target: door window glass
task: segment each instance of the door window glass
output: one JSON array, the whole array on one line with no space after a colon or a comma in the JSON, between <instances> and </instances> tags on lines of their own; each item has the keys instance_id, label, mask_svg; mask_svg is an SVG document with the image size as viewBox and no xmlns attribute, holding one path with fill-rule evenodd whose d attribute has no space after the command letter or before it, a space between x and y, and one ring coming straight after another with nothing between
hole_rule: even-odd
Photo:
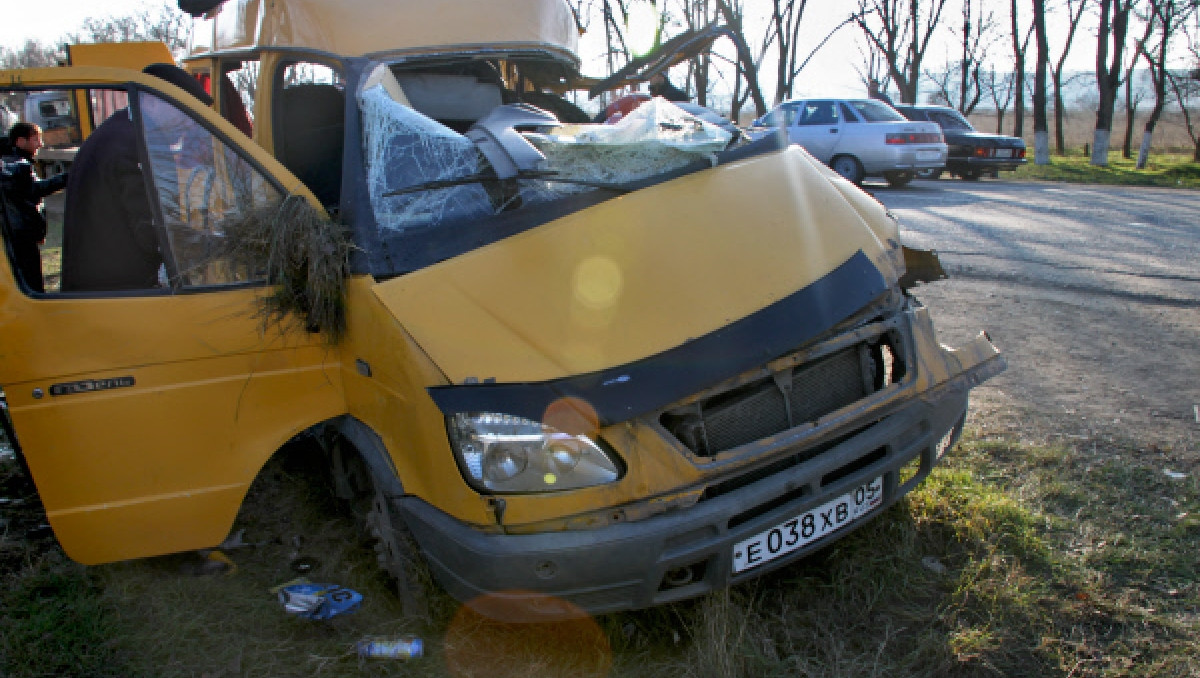
<instances>
[{"instance_id":1,"label":"door window glass","mask_svg":"<svg viewBox=\"0 0 1200 678\"><path fill-rule=\"evenodd\" d=\"M815 101L806 103L803 108L801 117L797 124L802 125L833 125L839 123L838 112L835 102L827 101Z\"/></svg>"},{"instance_id":2,"label":"door window glass","mask_svg":"<svg viewBox=\"0 0 1200 678\"><path fill-rule=\"evenodd\" d=\"M232 148L180 109L153 94L144 92L140 96L144 134L155 193L165 229L168 251L164 257L169 279L178 286L206 286L235 284L261 280L263 272L235 263L234 251L240 239L257 226L282 199L281 193L256 169Z\"/></svg>"},{"instance_id":3,"label":"door window glass","mask_svg":"<svg viewBox=\"0 0 1200 678\"><path fill-rule=\"evenodd\" d=\"M0 189L3 193L4 209L0 209L0 223L13 276L22 291L54 293L60 291L66 195L64 173L70 168L81 140L91 127L98 126L114 114L128 115L128 93L122 89L82 88L59 88L43 90L0 91L0 98L7 102L20 121L35 124L42 130L40 147L31 162L20 166L16 152L8 156L0 178Z\"/></svg>"}]
</instances>

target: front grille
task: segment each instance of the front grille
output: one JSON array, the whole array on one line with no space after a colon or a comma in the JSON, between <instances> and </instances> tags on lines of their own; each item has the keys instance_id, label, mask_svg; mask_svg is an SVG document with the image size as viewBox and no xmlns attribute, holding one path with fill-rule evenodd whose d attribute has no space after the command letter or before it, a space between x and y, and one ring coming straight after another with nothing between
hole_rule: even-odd
<instances>
[{"instance_id":1,"label":"front grille","mask_svg":"<svg viewBox=\"0 0 1200 678\"><path fill-rule=\"evenodd\" d=\"M903 377L903 364L894 334L888 333L872 341L851 346L812 361L663 414L660 420L663 426L694 453L701 456L711 456L812 421L858 401Z\"/></svg>"}]
</instances>

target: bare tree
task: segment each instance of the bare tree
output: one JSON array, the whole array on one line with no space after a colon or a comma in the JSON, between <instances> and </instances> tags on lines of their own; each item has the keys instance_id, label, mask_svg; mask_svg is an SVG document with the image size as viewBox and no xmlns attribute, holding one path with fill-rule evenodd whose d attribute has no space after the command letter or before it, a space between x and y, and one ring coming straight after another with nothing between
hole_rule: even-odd
<instances>
[{"instance_id":1,"label":"bare tree","mask_svg":"<svg viewBox=\"0 0 1200 678\"><path fill-rule=\"evenodd\" d=\"M1124 81L1124 94L1125 126L1122 148L1122 157L1126 159L1132 159L1132 142L1138 109L1145 96L1145 91L1136 84L1137 77L1136 67L1139 62L1135 59L1130 61L1125 71Z\"/></svg>"},{"instance_id":2,"label":"bare tree","mask_svg":"<svg viewBox=\"0 0 1200 678\"><path fill-rule=\"evenodd\" d=\"M1002 134L1004 129L1004 118L1013 96L1014 73L999 74L993 69L986 72L984 76L984 88L992 103L997 115L996 126L996 134Z\"/></svg>"},{"instance_id":3,"label":"bare tree","mask_svg":"<svg viewBox=\"0 0 1200 678\"><path fill-rule=\"evenodd\" d=\"M16 69L46 67L56 65L65 58L65 53L60 48L44 44L36 40L31 39L26 41L22 48L15 50L0 47L0 66L6 69Z\"/></svg>"},{"instance_id":4,"label":"bare tree","mask_svg":"<svg viewBox=\"0 0 1200 678\"><path fill-rule=\"evenodd\" d=\"M743 12L739 0L717 0L719 10L727 25L731 29L733 38L738 54L739 75L745 82L748 95L753 99L758 116L764 115L767 111L767 107L758 78L758 64L750 50L743 26Z\"/></svg>"},{"instance_id":5,"label":"bare tree","mask_svg":"<svg viewBox=\"0 0 1200 678\"><path fill-rule=\"evenodd\" d=\"M1197 96L1199 87L1195 78L1191 77L1191 73L1182 74L1167 72L1167 80L1179 105L1185 122L1185 128L1193 144L1193 162L1200 162L1200 132L1197 128L1189 107L1191 100Z\"/></svg>"},{"instance_id":6,"label":"bare tree","mask_svg":"<svg viewBox=\"0 0 1200 678\"><path fill-rule=\"evenodd\" d=\"M1055 150L1058 155L1065 155L1065 104L1063 98L1063 80L1065 63L1085 10L1091 0L1065 0L1065 6L1067 11L1068 31L1060 54L1054 65L1050 66L1050 73L1053 83L1054 108L1055 112Z\"/></svg>"},{"instance_id":7,"label":"bare tree","mask_svg":"<svg viewBox=\"0 0 1200 678\"><path fill-rule=\"evenodd\" d=\"M967 64L969 71L966 77L961 76L965 64L961 62L952 64L942 71L925 71L925 79L934 84L934 92L928 96L929 101L955 108L965 115L970 115L982 99L988 86L987 77L995 77L993 72L984 72L981 65L973 63Z\"/></svg>"},{"instance_id":8,"label":"bare tree","mask_svg":"<svg viewBox=\"0 0 1200 678\"><path fill-rule=\"evenodd\" d=\"M678 0L678 15L683 18L681 22L687 30L698 30L711 25L716 21L715 10L712 0ZM693 57L689 63L689 79L694 85L697 103L703 106L708 106L708 97L711 92L712 55L706 51Z\"/></svg>"},{"instance_id":9,"label":"bare tree","mask_svg":"<svg viewBox=\"0 0 1200 678\"><path fill-rule=\"evenodd\" d=\"M1146 35L1137 45L1137 51L1145 60L1149 69L1155 95L1155 104L1146 123L1136 165L1137 169L1144 169L1147 162L1154 130L1165 107L1168 74L1166 62L1170 40L1196 8L1195 0L1149 0ZM1157 39L1156 44L1149 44L1151 36ZM1132 88L1132 82L1128 82L1127 88Z\"/></svg>"},{"instance_id":10,"label":"bare tree","mask_svg":"<svg viewBox=\"0 0 1200 678\"><path fill-rule=\"evenodd\" d=\"M1049 58L1048 38L1045 23L1045 0L1032 0L1034 19L1033 27L1037 49L1034 84L1032 100L1034 113L1035 164L1040 165L1049 164L1047 104L1046 98L1047 82L1047 69Z\"/></svg>"},{"instance_id":11,"label":"bare tree","mask_svg":"<svg viewBox=\"0 0 1200 678\"><path fill-rule=\"evenodd\" d=\"M796 76L798 75L797 64L799 45L799 31L808 0L771 0L771 17L768 30L772 35L777 57L775 99L775 103L791 98Z\"/></svg>"},{"instance_id":12,"label":"bare tree","mask_svg":"<svg viewBox=\"0 0 1200 678\"><path fill-rule=\"evenodd\" d=\"M921 66L931 39L939 25L946 0L871 0L859 0L859 9L855 21L869 42L886 59L891 80L897 85L902 103L917 104L920 78L923 72Z\"/></svg>"},{"instance_id":13,"label":"bare tree","mask_svg":"<svg viewBox=\"0 0 1200 678\"><path fill-rule=\"evenodd\" d=\"M1137 109L1145 97L1145 92L1140 88L1135 88L1136 82L1136 70L1143 47L1152 34L1155 24L1147 18L1144 28L1144 35L1135 41L1133 54L1126 68L1123 80L1125 97L1124 101L1126 116L1124 138L1122 148L1122 157L1126 159L1132 159L1132 142L1136 120Z\"/></svg>"},{"instance_id":14,"label":"bare tree","mask_svg":"<svg viewBox=\"0 0 1200 678\"><path fill-rule=\"evenodd\" d=\"M861 66L854 67L858 74L865 90L871 81L880 82L880 91L887 94L891 80L889 76L889 66L887 60L877 49L874 44L869 42L865 45L859 44L860 60Z\"/></svg>"},{"instance_id":15,"label":"bare tree","mask_svg":"<svg viewBox=\"0 0 1200 678\"><path fill-rule=\"evenodd\" d=\"M631 53L627 43L624 30L628 23L629 13L626 3L622 0L603 0L601 9L606 42L605 59L609 73L614 73L631 58Z\"/></svg>"},{"instance_id":16,"label":"bare tree","mask_svg":"<svg viewBox=\"0 0 1200 678\"><path fill-rule=\"evenodd\" d=\"M69 42L109 43L135 41L161 41L177 56L186 49L191 22L189 17L172 5L163 4L153 9L145 8L129 14L106 17L90 17L85 20L79 32L69 36Z\"/></svg>"},{"instance_id":17,"label":"bare tree","mask_svg":"<svg viewBox=\"0 0 1200 678\"><path fill-rule=\"evenodd\" d=\"M1099 0L1100 14L1097 36L1096 69L1097 89L1099 99L1093 141L1091 165L1107 166L1108 154L1117 93L1120 86L1123 72L1123 55L1133 8L1138 0Z\"/></svg>"},{"instance_id":18,"label":"bare tree","mask_svg":"<svg viewBox=\"0 0 1200 678\"><path fill-rule=\"evenodd\" d=\"M985 12L979 0L963 0L961 29L956 28L951 31L958 37L961 48L961 57L954 71L957 78L957 96L951 97L951 93L944 87L947 102L965 115L969 115L975 108L983 96L983 84L981 80L982 67L987 57L995 27L994 14L989 11Z\"/></svg>"}]
</instances>

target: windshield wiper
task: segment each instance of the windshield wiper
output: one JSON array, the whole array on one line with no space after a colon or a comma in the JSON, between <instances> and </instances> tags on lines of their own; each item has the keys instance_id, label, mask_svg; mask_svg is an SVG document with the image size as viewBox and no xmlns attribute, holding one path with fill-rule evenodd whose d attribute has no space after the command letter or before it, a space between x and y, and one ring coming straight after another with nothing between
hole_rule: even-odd
<instances>
[{"instance_id":1,"label":"windshield wiper","mask_svg":"<svg viewBox=\"0 0 1200 678\"><path fill-rule=\"evenodd\" d=\"M383 193L383 197L390 197L430 190L435 190L491 181L536 180L582 186L592 188L610 190L625 193L631 192L636 189L623 184L572 179L558 176L558 172L546 170L523 170L510 179L500 180L493 172L477 173L449 179L431 181Z\"/></svg>"}]
</instances>

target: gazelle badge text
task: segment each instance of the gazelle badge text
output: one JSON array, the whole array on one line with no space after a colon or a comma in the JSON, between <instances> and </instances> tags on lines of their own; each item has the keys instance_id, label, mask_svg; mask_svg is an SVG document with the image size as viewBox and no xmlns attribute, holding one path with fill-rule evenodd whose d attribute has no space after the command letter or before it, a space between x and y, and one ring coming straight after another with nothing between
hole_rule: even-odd
<instances>
[{"instance_id":1,"label":"gazelle badge text","mask_svg":"<svg viewBox=\"0 0 1200 678\"><path fill-rule=\"evenodd\" d=\"M133 376L125 376L115 378L86 380L52 385L49 390L52 396L71 395L133 386L136 382Z\"/></svg>"}]
</instances>

